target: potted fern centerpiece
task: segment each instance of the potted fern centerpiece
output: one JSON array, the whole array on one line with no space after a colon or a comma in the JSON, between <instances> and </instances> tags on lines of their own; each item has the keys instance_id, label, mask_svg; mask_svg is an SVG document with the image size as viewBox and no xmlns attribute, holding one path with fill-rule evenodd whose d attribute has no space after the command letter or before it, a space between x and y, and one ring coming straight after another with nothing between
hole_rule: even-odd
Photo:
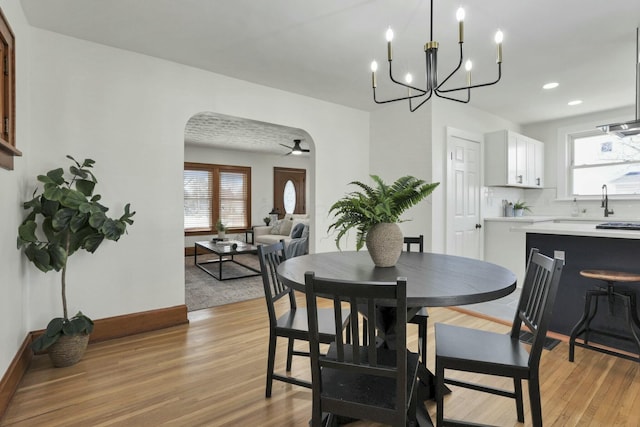
<instances>
[{"instance_id":1,"label":"potted fern centerpiece","mask_svg":"<svg viewBox=\"0 0 640 427\"><path fill-rule=\"evenodd\" d=\"M387 185L377 175L370 175L376 186L371 186L359 181L349 183L360 187L361 191L354 191L333 204L328 213L334 213L336 220L329 226L328 231L334 230L339 232L335 239L336 245L340 250L340 241L350 229L355 228L357 232L356 239L356 249L360 250L365 244L375 265L379 267L390 267L395 265L402 251L403 235L397 223L404 221L399 218L404 211L413 206L433 192L439 183L429 183L411 176L405 176L398 179L391 185Z\"/></svg>"},{"instance_id":2,"label":"potted fern centerpiece","mask_svg":"<svg viewBox=\"0 0 640 427\"><path fill-rule=\"evenodd\" d=\"M70 178L65 178L64 168L57 168L37 177L38 181L45 185L43 191L39 194L35 190L33 199L23 204L24 209L30 211L18 229L17 249L24 248L25 255L40 270L46 273L52 270L61 271L61 288L63 317L56 317L50 321L44 333L33 341L32 348L35 352L47 350L54 366L61 367L73 365L82 358L93 328L93 321L81 312L72 317L68 316L66 292L66 274L69 257L81 249L94 253L105 239L116 241L126 232L126 227L133 223L132 217L136 212L130 212L130 205L126 204L122 215L115 220L106 216L108 208L99 203L101 196L93 193L97 180L91 170L95 161L87 158L81 164L70 156L66 156L74 163L69 167Z\"/></svg>"}]
</instances>

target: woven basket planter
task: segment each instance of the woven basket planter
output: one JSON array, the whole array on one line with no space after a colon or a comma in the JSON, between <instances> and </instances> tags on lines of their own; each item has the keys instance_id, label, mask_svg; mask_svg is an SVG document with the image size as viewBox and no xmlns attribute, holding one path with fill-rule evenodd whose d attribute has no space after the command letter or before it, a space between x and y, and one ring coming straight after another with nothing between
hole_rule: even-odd
<instances>
[{"instance_id":1,"label":"woven basket planter","mask_svg":"<svg viewBox=\"0 0 640 427\"><path fill-rule=\"evenodd\" d=\"M67 367L76 364L83 356L87 347L89 339L89 334L80 334L71 336L65 335L61 335L59 339L54 344L49 347L48 351L49 357L55 367Z\"/></svg>"},{"instance_id":2,"label":"woven basket planter","mask_svg":"<svg viewBox=\"0 0 640 427\"><path fill-rule=\"evenodd\" d=\"M403 235L397 223L381 223L375 225L367 232L366 241L366 246L373 261L377 267L394 267L401 254L403 245Z\"/></svg>"}]
</instances>

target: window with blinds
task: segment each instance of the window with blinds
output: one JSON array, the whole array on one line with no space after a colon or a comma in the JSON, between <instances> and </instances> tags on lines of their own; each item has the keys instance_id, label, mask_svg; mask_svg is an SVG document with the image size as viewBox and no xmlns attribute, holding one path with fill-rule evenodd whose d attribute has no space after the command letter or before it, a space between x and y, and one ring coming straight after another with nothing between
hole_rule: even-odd
<instances>
[{"instance_id":1,"label":"window with blinds","mask_svg":"<svg viewBox=\"0 0 640 427\"><path fill-rule=\"evenodd\" d=\"M211 230L213 227L212 209L213 191L212 192L213 175L211 171L203 170L190 170L184 169L184 227L185 231Z\"/></svg>"},{"instance_id":2,"label":"window with blinds","mask_svg":"<svg viewBox=\"0 0 640 427\"><path fill-rule=\"evenodd\" d=\"M220 218L223 224L228 228L241 228L246 229L249 225L247 220L248 188L246 174L241 172L232 172L220 171Z\"/></svg>"},{"instance_id":3,"label":"window with blinds","mask_svg":"<svg viewBox=\"0 0 640 427\"><path fill-rule=\"evenodd\" d=\"M210 234L216 232L215 225L219 218L229 231L249 229L251 216L250 201L250 186L251 168L246 167L192 163L185 163L184 172L184 228L186 234Z\"/></svg>"}]
</instances>

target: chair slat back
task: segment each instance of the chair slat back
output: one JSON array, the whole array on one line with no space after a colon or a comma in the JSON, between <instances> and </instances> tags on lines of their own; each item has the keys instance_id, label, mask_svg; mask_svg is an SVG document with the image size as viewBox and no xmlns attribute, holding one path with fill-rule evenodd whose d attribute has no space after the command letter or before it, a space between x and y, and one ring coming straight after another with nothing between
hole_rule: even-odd
<instances>
[{"instance_id":1,"label":"chair slat back","mask_svg":"<svg viewBox=\"0 0 640 427\"><path fill-rule=\"evenodd\" d=\"M398 411L406 411L407 386L406 319L407 310L406 295L406 278L398 278L396 282L385 283L340 281L315 277L314 273L308 271L305 275L305 291L307 304L312 372L312 382L314 393L322 391L322 370L328 368L342 371L346 374L360 374L379 377L396 378L396 391ZM359 310L368 314L368 325L375 325L378 312L376 306L395 306L397 311L396 328L396 351L392 363L379 357L379 351L376 345L375 328L370 327L367 333L367 343L363 342L359 328L358 316ZM321 298L331 299L336 330L340 330L342 323L341 313L344 308L349 308L351 333L349 338L346 334L336 334L335 355L331 352L325 356L320 356L317 308Z\"/></svg>"},{"instance_id":2,"label":"chair slat back","mask_svg":"<svg viewBox=\"0 0 640 427\"><path fill-rule=\"evenodd\" d=\"M260 264L266 302L271 322L275 324L277 318L274 306L274 302L285 296L289 297L291 309L296 309L296 302L293 290L282 283L277 274L277 268L285 259L285 253L284 242L282 239L280 242L269 245L258 245L257 251Z\"/></svg>"},{"instance_id":3,"label":"chair slat back","mask_svg":"<svg viewBox=\"0 0 640 427\"><path fill-rule=\"evenodd\" d=\"M523 286L511 333L512 339L518 339L523 322L533 335L532 346L529 359L529 366L537 369L551 316L563 267L563 261L559 259L553 259L539 253L538 249L533 248L530 253Z\"/></svg>"},{"instance_id":4,"label":"chair slat back","mask_svg":"<svg viewBox=\"0 0 640 427\"><path fill-rule=\"evenodd\" d=\"M418 251L420 252L424 252L424 236L422 235L417 236L419 237L404 237L404 241L406 252L411 252L412 246L413 245L418 245Z\"/></svg>"}]
</instances>

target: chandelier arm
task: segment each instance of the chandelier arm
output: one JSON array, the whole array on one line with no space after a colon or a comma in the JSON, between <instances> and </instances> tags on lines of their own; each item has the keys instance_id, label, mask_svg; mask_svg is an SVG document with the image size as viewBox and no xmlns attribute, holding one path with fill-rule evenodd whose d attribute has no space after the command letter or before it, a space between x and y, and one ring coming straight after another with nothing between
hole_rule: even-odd
<instances>
[{"instance_id":1,"label":"chandelier arm","mask_svg":"<svg viewBox=\"0 0 640 427\"><path fill-rule=\"evenodd\" d=\"M430 100L434 92L435 91L429 91L429 95L416 106L414 107L412 107L411 98L409 101L409 106L410 112L414 112L419 108L426 102Z\"/></svg>"},{"instance_id":2,"label":"chandelier arm","mask_svg":"<svg viewBox=\"0 0 640 427\"><path fill-rule=\"evenodd\" d=\"M456 68L435 88L436 92L438 92L440 88L441 87L461 68L463 61L463 42L459 42L460 52L460 57L459 62Z\"/></svg>"},{"instance_id":3,"label":"chandelier arm","mask_svg":"<svg viewBox=\"0 0 640 427\"><path fill-rule=\"evenodd\" d=\"M386 100L381 101L377 101L375 88L373 88L373 92L374 102L378 104L384 104L397 101L406 100L408 99L409 101L414 98L418 98L423 96L428 92L425 92L414 95L402 97Z\"/></svg>"},{"instance_id":4,"label":"chandelier arm","mask_svg":"<svg viewBox=\"0 0 640 427\"><path fill-rule=\"evenodd\" d=\"M438 89L436 90L437 94L444 93L454 92L464 90L471 89L488 86L493 85L499 82L501 78L501 63L498 63L498 76L496 80L491 82L462 87L450 89L442 90Z\"/></svg>"},{"instance_id":5,"label":"chandelier arm","mask_svg":"<svg viewBox=\"0 0 640 427\"><path fill-rule=\"evenodd\" d=\"M428 88L426 89L427 90L416 87L410 85L397 80L393 77L392 72L392 60L389 60L389 76L392 82L393 82L401 86L421 92L421 94L416 96L422 96L426 94L429 90Z\"/></svg>"},{"instance_id":6,"label":"chandelier arm","mask_svg":"<svg viewBox=\"0 0 640 427\"><path fill-rule=\"evenodd\" d=\"M441 98L458 102L463 103L469 103L470 99L470 89L468 89L467 92L467 96L466 100L450 97L443 95L436 91L435 93L436 95L437 96Z\"/></svg>"}]
</instances>

